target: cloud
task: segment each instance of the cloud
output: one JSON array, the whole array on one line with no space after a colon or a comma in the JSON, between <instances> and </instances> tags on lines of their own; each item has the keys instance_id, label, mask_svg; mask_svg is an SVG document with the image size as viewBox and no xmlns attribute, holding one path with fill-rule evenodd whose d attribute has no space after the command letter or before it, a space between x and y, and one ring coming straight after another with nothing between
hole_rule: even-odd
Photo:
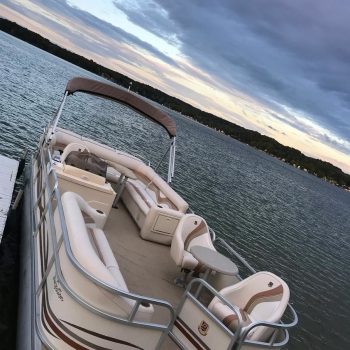
<instances>
[{"instance_id":1,"label":"cloud","mask_svg":"<svg viewBox=\"0 0 350 350\"><path fill-rule=\"evenodd\" d=\"M267 125L267 127L274 131L278 131L278 130L270 125Z\"/></svg>"},{"instance_id":2,"label":"cloud","mask_svg":"<svg viewBox=\"0 0 350 350\"><path fill-rule=\"evenodd\" d=\"M277 138L282 143L299 148L306 153L335 152L324 157L349 160L350 147L350 85L347 81L350 74L350 50L345 33L350 31L350 22L346 19L350 9L348 2L339 0L328 2L316 0L298 0L292 1L270 0L267 4L259 0L243 1L221 0L217 2L196 0L190 1L146 0L141 3L135 0L108 0L102 5L97 2L77 0L60 1L48 0L5 0L5 4L35 22L47 28L49 38L66 47L98 62L151 85L233 122ZM118 14L112 18L100 8L115 9ZM328 147L322 148L320 142ZM172 46L177 49L168 50Z\"/></svg>"},{"instance_id":3,"label":"cloud","mask_svg":"<svg viewBox=\"0 0 350 350\"><path fill-rule=\"evenodd\" d=\"M176 62L150 44L116 26L101 20L87 12L68 5L65 1L59 2L52 0L35 0L31 1L8 1L7 3L15 7L17 11L24 13L29 17L42 23L52 30L56 31L69 38L76 47L80 47L87 51L93 52L97 51L100 56L116 56L115 48L110 45L111 40L119 43L124 43L145 51L157 58L172 65L176 66Z\"/></svg>"},{"instance_id":4,"label":"cloud","mask_svg":"<svg viewBox=\"0 0 350 350\"><path fill-rule=\"evenodd\" d=\"M130 21L141 27L145 28L152 33L162 38L171 44L179 46L180 44L176 34L179 28L177 28L175 23L170 20L166 11L160 6L152 0L144 0L143 2L133 1L129 2L120 0L113 0L114 5L126 14Z\"/></svg>"},{"instance_id":5,"label":"cloud","mask_svg":"<svg viewBox=\"0 0 350 350\"><path fill-rule=\"evenodd\" d=\"M346 35L350 30L350 23L347 18L350 9L350 5L347 1L322 2L315 0L298 0L293 2L273 0L267 4L258 0L246 2L229 0L217 2L181 0L177 1L147 1L145 12L140 11L139 6L121 5L120 1L114 3L128 15L130 21L141 23L149 30L167 37L173 35L181 44L181 50L191 61L193 65L199 67L220 81L255 97L264 103L272 106L271 100L277 101L297 110L303 111L320 124L348 140L350 133L350 123L346 117L350 112L350 85L347 80L350 75L350 48ZM169 27L164 23L168 19Z\"/></svg>"}]
</instances>

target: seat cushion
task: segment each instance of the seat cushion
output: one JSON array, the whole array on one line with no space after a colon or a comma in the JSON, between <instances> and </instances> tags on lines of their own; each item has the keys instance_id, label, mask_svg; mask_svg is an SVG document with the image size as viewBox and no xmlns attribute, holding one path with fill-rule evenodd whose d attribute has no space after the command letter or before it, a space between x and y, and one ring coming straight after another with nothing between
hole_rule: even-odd
<instances>
[{"instance_id":1,"label":"seat cushion","mask_svg":"<svg viewBox=\"0 0 350 350\"><path fill-rule=\"evenodd\" d=\"M238 324L238 318L234 311L226 305L220 301L216 303L212 309L213 314L222 321L225 326L234 332L236 331ZM245 311L244 310L239 308L238 310L242 319L241 326L245 327L254 322L253 318Z\"/></svg>"},{"instance_id":2,"label":"seat cushion","mask_svg":"<svg viewBox=\"0 0 350 350\"><path fill-rule=\"evenodd\" d=\"M126 184L125 187L125 191L128 192L131 198L145 215L148 213L150 207L154 206L155 204L152 200L147 194L141 186L137 182L129 180Z\"/></svg>"},{"instance_id":3,"label":"seat cushion","mask_svg":"<svg viewBox=\"0 0 350 350\"><path fill-rule=\"evenodd\" d=\"M236 314L232 313L224 318L222 321L226 327L230 328L233 332L235 332L237 328L238 324L238 318ZM242 320L241 324L242 328L247 326L252 323L252 320L249 314L243 310L241 309L239 309L240 315L242 319Z\"/></svg>"},{"instance_id":4,"label":"seat cushion","mask_svg":"<svg viewBox=\"0 0 350 350\"><path fill-rule=\"evenodd\" d=\"M128 288L126 284L123 276L120 271L119 266L111 249L107 239L104 233L101 229L95 228L90 231L93 240L97 249L98 254L108 270L112 275L116 282L118 287L122 290L128 292Z\"/></svg>"},{"instance_id":5,"label":"seat cushion","mask_svg":"<svg viewBox=\"0 0 350 350\"><path fill-rule=\"evenodd\" d=\"M199 263L198 262L193 256L190 252L185 251L184 250L183 255L184 253L182 262L181 267L190 270L195 270L197 267Z\"/></svg>"}]
</instances>

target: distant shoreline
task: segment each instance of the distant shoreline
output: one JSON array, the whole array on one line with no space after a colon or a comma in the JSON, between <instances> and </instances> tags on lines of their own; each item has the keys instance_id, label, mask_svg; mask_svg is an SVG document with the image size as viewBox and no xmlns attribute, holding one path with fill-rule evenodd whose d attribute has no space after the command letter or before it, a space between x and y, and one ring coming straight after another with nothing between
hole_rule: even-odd
<instances>
[{"instance_id":1,"label":"distant shoreline","mask_svg":"<svg viewBox=\"0 0 350 350\"><path fill-rule=\"evenodd\" d=\"M134 80L122 74L100 65L95 62L56 45L40 35L4 18L0 18L0 30L65 60L111 81L126 88L130 86L132 91L137 93L185 116L195 120L200 123L238 140L279 159L295 167L307 172L344 189L350 192L350 175L345 173L339 168L327 162L307 156L292 147L284 146L274 139L251 130L247 129L192 106L189 104L148 85Z\"/></svg>"}]
</instances>

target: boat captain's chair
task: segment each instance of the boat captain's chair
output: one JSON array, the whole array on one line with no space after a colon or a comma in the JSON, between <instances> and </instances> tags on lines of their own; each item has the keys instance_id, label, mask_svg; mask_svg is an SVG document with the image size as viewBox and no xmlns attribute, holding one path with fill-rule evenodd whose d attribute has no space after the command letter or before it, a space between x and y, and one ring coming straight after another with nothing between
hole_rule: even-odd
<instances>
[{"instance_id":1,"label":"boat captain's chair","mask_svg":"<svg viewBox=\"0 0 350 350\"><path fill-rule=\"evenodd\" d=\"M205 220L200 216L193 214L185 214L180 220L171 243L171 256L177 266L178 266L185 270L190 271L201 272L203 268L190 252L191 246L203 246L213 250L216 250L212 242L209 231L209 228Z\"/></svg>"},{"instance_id":2,"label":"boat captain's chair","mask_svg":"<svg viewBox=\"0 0 350 350\"><path fill-rule=\"evenodd\" d=\"M261 322L278 323L281 319L288 304L290 295L289 287L282 279L270 272L259 272L235 284L223 289L219 292L227 301L238 308L242 320L241 325L242 327L241 332L247 333L245 340L262 341L267 341L272 334L275 328L263 326L254 326L254 324ZM233 310L223 303L215 296L207 308L232 331L235 332L238 326L238 319Z\"/></svg>"}]
</instances>

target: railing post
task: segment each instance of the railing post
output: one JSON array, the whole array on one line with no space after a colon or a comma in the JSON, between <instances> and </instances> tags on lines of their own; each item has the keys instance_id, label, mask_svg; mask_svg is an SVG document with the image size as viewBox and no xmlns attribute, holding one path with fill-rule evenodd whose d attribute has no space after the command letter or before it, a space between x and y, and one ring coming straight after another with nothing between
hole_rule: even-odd
<instances>
[{"instance_id":1,"label":"railing post","mask_svg":"<svg viewBox=\"0 0 350 350\"><path fill-rule=\"evenodd\" d=\"M138 300L136 301L131 313L130 312L129 321L133 321L134 318L139 308L139 306L141 302L142 301Z\"/></svg>"}]
</instances>

